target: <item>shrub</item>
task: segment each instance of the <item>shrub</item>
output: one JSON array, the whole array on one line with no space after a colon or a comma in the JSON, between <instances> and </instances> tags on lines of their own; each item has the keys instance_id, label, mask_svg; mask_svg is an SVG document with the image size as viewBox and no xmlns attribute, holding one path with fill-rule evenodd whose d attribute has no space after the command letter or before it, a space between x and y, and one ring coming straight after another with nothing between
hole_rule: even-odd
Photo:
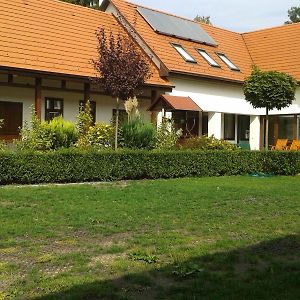
<instances>
[{"instance_id":1,"label":"shrub","mask_svg":"<svg viewBox=\"0 0 300 300\"><path fill-rule=\"evenodd\" d=\"M97 122L95 125L90 127L88 132L87 135L87 140L89 145L95 147L103 147L108 148L112 146L114 139L114 130L112 126Z\"/></svg>"},{"instance_id":2,"label":"shrub","mask_svg":"<svg viewBox=\"0 0 300 300\"><path fill-rule=\"evenodd\" d=\"M90 128L93 124L93 119L91 113L90 103L88 100L85 105L80 107L79 114L77 115L77 119L76 126L78 133L78 141L77 143L79 147L83 148L88 147L89 143L87 139L87 135Z\"/></svg>"},{"instance_id":3,"label":"shrub","mask_svg":"<svg viewBox=\"0 0 300 300\"><path fill-rule=\"evenodd\" d=\"M130 119L122 125L122 135L124 146L125 148L134 149L149 149L153 148L155 141L155 129L152 123L144 123L140 117L136 117Z\"/></svg>"},{"instance_id":4,"label":"shrub","mask_svg":"<svg viewBox=\"0 0 300 300\"><path fill-rule=\"evenodd\" d=\"M62 116L58 116L49 122L49 126L51 134L53 138L52 143L52 148L55 149L61 148L63 147L67 148L73 146L77 140L78 136L78 133L74 124L71 122L64 120Z\"/></svg>"},{"instance_id":5,"label":"shrub","mask_svg":"<svg viewBox=\"0 0 300 300\"><path fill-rule=\"evenodd\" d=\"M181 149L200 150L235 150L239 148L235 145L223 140L219 140L217 139L213 136L209 137L205 136L200 136L202 137L194 137L183 140L180 146Z\"/></svg>"},{"instance_id":6,"label":"shrub","mask_svg":"<svg viewBox=\"0 0 300 300\"><path fill-rule=\"evenodd\" d=\"M25 121L23 126L20 131L21 136L21 140L16 142L17 149L24 150L47 150L56 149L64 147L71 147L76 142L78 134L74 124L71 122L66 121L60 116L55 118L49 122L47 121L42 121L37 118L33 109L32 112L30 125Z\"/></svg>"},{"instance_id":7,"label":"shrub","mask_svg":"<svg viewBox=\"0 0 300 300\"><path fill-rule=\"evenodd\" d=\"M207 176L240 175L256 172L272 173L278 175L294 175L300 173L300 152L294 151L270 151L266 152L246 151L163 151L97 151L93 149L89 151L81 151L73 148L51 151L31 153L27 152L10 152L4 151L0 153L0 184L21 183L66 182L102 181L153 178L162 178L197 177Z\"/></svg>"},{"instance_id":8,"label":"shrub","mask_svg":"<svg viewBox=\"0 0 300 300\"><path fill-rule=\"evenodd\" d=\"M176 131L174 124L174 123L173 119L163 118L161 123L157 130L155 147L156 149L165 150L171 150L175 148L177 144L178 140L182 133L181 131Z\"/></svg>"},{"instance_id":9,"label":"shrub","mask_svg":"<svg viewBox=\"0 0 300 300\"><path fill-rule=\"evenodd\" d=\"M20 141L16 141L16 145L18 149L25 150L48 150L52 149L54 136L52 132L48 122L44 121L40 121L36 116L33 108L31 115L31 123L29 124L25 121L23 126L20 131L21 138Z\"/></svg>"}]
</instances>

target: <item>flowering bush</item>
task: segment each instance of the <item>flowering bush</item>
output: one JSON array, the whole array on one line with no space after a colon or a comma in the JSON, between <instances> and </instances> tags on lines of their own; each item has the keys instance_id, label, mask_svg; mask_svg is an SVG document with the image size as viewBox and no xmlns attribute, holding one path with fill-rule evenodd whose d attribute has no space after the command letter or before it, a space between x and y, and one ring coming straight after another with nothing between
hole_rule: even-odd
<instances>
[{"instance_id":1,"label":"flowering bush","mask_svg":"<svg viewBox=\"0 0 300 300\"><path fill-rule=\"evenodd\" d=\"M76 127L78 131L78 138L77 145L82 148L89 146L89 142L87 138L87 135L89 131L91 126L93 125L93 121L91 112L90 103L88 100L83 107L82 105L80 108L79 115L78 113L77 118Z\"/></svg>"},{"instance_id":2,"label":"flowering bush","mask_svg":"<svg viewBox=\"0 0 300 300\"><path fill-rule=\"evenodd\" d=\"M168 150L175 149L175 148L177 144L178 140L182 133L182 131L176 131L174 124L174 123L173 119L163 118L161 123L157 130L156 141L155 148L157 149L164 150Z\"/></svg>"},{"instance_id":3,"label":"flowering bush","mask_svg":"<svg viewBox=\"0 0 300 300\"><path fill-rule=\"evenodd\" d=\"M202 136L200 137L194 137L183 140L180 146L181 149L202 150L235 150L239 148L237 146L226 141L217 139L213 136L210 137L206 136Z\"/></svg>"},{"instance_id":4,"label":"flowering bush","mask_svg":"<svg viewBox=\"0 0 300 300\"><path fill-rule=\"evenodd\" d=\"M95 147L103 147L107 148L112 146L114 138L114 131L112 126L111 125L107 125L103 123L99 122L98 121L95 125L90 127L87 134L87 138L88 145Z\"/></svg>"},{"instance_id":5,"label":"flowering bush","mask_svg":"<svg viewBox=\"0 0 300 300\"><path fill-rule=\"evenodd\" d=\"M70 147L75 144L78 135L75 126L72 122L65 121L61 116L57 117L50 121L41 121L36 117L34 109L32 109L31 118L31 122L29 123L25 121L23 126L20 131L21 138L20 141L16 141L16 145L18 149L23 150L47 150L56 149L64 147L66 148Z\"/></svg>"}]
</instances>

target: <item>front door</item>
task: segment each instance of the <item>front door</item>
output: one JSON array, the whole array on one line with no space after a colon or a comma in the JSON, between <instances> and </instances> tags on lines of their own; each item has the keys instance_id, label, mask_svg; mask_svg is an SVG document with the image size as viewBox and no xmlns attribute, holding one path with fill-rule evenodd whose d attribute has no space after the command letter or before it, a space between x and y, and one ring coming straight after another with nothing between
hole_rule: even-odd
<instances>
[{"instance_id":1,"label":"front door","mask_svg":"<svg viewBox=\"0 0 300 300\"><path fill-rule=\"evenodd\" d=\"M1 129L0 127L0 139L10 140L18 138L19 136L20 127L22 126L23 104L23 103L16 102L12 102L0 101L0 119L2 119L5 121Z\"/></svg>"}]
</instances>

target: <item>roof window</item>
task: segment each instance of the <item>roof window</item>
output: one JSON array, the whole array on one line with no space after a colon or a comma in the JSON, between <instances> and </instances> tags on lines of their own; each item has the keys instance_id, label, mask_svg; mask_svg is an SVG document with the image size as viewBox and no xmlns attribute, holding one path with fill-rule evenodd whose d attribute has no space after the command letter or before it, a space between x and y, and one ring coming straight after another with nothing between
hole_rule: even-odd
<instances>
[{"instance_id":1,"label":"roof window","mask_svg":"<svg viewBox=\"0 0 300 300\"><path fill-rule=\"evenodd\" d=\"M185 60L185 61L193 63L197 63L195 59L180 45L178 44L172 44L173 46L177 51Z\"/></svg>"},{"instance_id":2,"label":"roof window","mask_svg":"<svg viewBox=\"0 0 300 300\"><path fill-rule=\"evenodd\" d=\"M220 66L206 51L202 49L197 49L198 52L211 66L216 67L220 67Z\"/></svg>"},{"instance_id":3,"label":"roof window","mask_svg":"<svg viewBox=\"0 0 300 300\"><path fill-rule=\"evenodd\" d=\"M231 70L240 71L240 69L233 63L232 62L225 54L221 53L217 53L217 54L220 58Z\"/></svg>"}]
</instances>

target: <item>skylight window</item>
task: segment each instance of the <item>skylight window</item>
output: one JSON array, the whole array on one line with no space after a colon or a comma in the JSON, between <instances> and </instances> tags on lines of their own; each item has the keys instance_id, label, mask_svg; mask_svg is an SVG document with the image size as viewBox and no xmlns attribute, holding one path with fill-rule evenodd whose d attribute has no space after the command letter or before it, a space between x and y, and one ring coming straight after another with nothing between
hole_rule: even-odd
<instances>
[{"instance_id":1,"label":"skylight window","mask_svg":"<svg viewBox=\"0 0 300 300\"><path fill-rule=\"evenodd\" d=\"M196 63L196 60L187 52L186 51L181 45L177 44L172 44L173 46L177 51L185 60L185 61L193 63Z\"/></svg>"},{"instance_id":2,"label":"skylight window","mask_svg":"<svg viewBox=\"0 0 300 300\"><path fill-rule=\"evenodd\" d=\"M216 67L220 67L220 66L206 51L202 49L197 49L198 52L211 66Z\"/></svg>"},{"instance_id":3,"label":"skylight window","mask_svg":"<svg viewBox=\"0 0 300 300\"><path fill-rule=\"evenodd\" d=\"M240 69L233 63L232 62L225 54L221 53L217 53L217 54L220 58L231 70L240 71Z\"/></svg>"}]
</instances>

